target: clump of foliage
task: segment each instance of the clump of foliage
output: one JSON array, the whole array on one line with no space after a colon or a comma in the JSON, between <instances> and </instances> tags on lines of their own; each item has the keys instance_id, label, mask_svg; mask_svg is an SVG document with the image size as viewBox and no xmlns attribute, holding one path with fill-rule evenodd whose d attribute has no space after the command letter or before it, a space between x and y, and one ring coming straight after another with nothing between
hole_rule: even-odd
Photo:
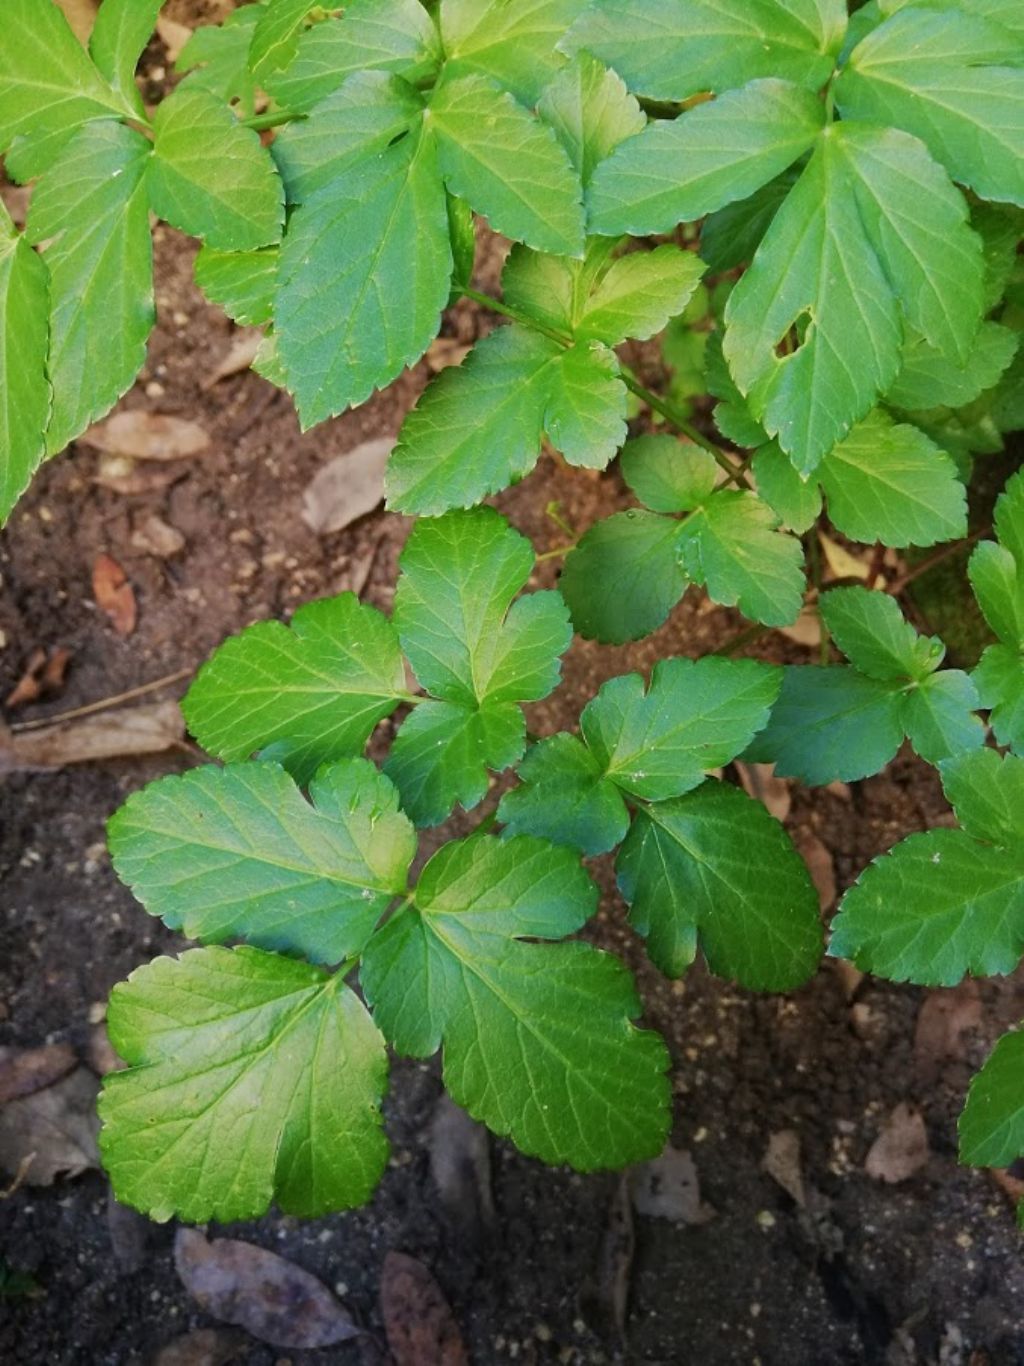
<instances>
[{"instance_id":1,"label":"clump of foliage","mask_svg":"<svg viewBox=\"0 0 1024 1366\"><path fill-rule=\"evenodd\" d=\"M531 1155L588 1170L654 1156L669 1132L668 1057L621 962L574 936L595 913L598 893L580 858L614 852L618 887L656 968L677 977L702 953L712 971L753 990L790 990L813 974L822 950L816 895L800 856L767 810L721 776L742 755L813 785L873 775L908 741L941 775L961 827L914 835L874 862L844 898L828 950L892 980L947 984L1016 967L1024 938L1024 474L1011 477L969 577L994 639L973 671L943 667L943 642L918 633L886 591L820 584L818 526L879 547L929 547L966 538L970 473L1024 422L1019 245L1024 194L1024 13L1011 0L754 0L352 0L333 9L305 0L258 0L192 37L178 63L182 78L151 116L133 79L160 0L104 0L86 52L50 0L6 0L0 59L0 146L10 178L34 182L26 231L0 221L0 514L7 515L43 458L60 451L133 384L153 320L150 215L200 239L196 281L237 322L264 328L258 371L289 390L307 428L364 400L424 355L450 301L469 296L500 320L460 365L436 376L406 418L389 465L388 506L415 516L390 618L346 594L249 629L214 653L185 699L191 733L220 763L161 780L132 797L109 824L114 865L148 911L202 946L142 967L112 993L110 1035L129 1067L105 1080L103 1155L120 1198L158 1217L241 1219L278 1205L308 1216L366 1201L387 1161L380 1111L388 1048L419 1058L442 1051L445 1086L462 1106ZM821 663L780 668L728 655L670 659L603 684L571 733L530 737L522 706L551 694L573 633L616 644L653 632L692 587L766 628L821 614ZM558 591L527 592L535 549L482 500L529 475L546 444L575 467L618 470L639 504L598 523L567 548ZM1002 1164L1024 1151L1023 1035L1003 1039L972 1088L962 1126L964 1160ZM512 240L497 299L474 288L475 217ZM485 805L473 834L442 844L420 868L417 832ZM653 393L634 368L657 338L667 382ZM363 756L380 721L402 713L382 766ZM495 773L519 778L490 801ZM717 438L696 411L710 398Z\"/></svg>"}]
</instances>

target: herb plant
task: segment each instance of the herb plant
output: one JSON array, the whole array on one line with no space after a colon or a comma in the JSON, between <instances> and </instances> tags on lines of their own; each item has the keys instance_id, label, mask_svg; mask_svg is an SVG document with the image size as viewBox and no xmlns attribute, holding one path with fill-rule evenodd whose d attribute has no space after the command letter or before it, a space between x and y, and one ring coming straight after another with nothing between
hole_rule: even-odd
<instances>
[{"instance_id":1,"label":"herb plant","mask_svg":"<svg viewBox=\"0 0 1024 1366\"><path fill-rule=\"evenodd\" d=\"M256 369L291 392L305 428L361 403L425 354L450 303L465 295L496 318L462 364L433 378L403 424L387 473L388 507L414 516L390 619L347 593L250 628L222 646L200 672L183 705L192 734L219 763L160 780L130 798L109 824L114 866L148 911L202 946L142 967L112 993L109 1031L128 1067L105 1080L102 1152L119 1197L159 1218L243 1219L270 1205L310 1216L367 1200L387 1160L380 1112L387 1052L443 1057L444 1085L469 1112L534 1156L586 1170L653 1157L669 1132L668 1056L619 961L576 937L596 910L597 890L580 858L614 852L618 887L655 967L677 977L702 953L712 971L753 990L787 991L813 974L822 949L816 892L787 834L722 772L742 756L813 785L869 777L907 741L940 774L961 826L912 836L872 864L844 898L829 950L893 980L940 984L1015 967L1024 939L1024 474L1012 476L969 577L993 638L973 672L943 667L943 642L918 633L886 591L820 581L819 527L884 549L963 541L972 471L1024 422L1019 245L1024 200L1024 14L1012 0L760 0L353 0L334 10L306 0L258 0L192 37L177 62L181 80L152 112L133 79L161 0L104 0L86 51L51 0L6 0L0 59L0 148L8 177L34 185L23 233L0 211L0 515L7 516L43 458L58 453L133 384L153 319L150 216L200 239L195 279L235 322L264 329ZM523 707L552 693L573 633L616 644L651 633L693 587L766 629L820 614L821 662L780 668L740 657L670 658L603 684L569 734L529 736ZM483 500L528 476L546 445L575 467L618 470L638 504L589 528L566 549L558 591L527 591L536 551ZM1015 1033L1001 1043L973 1086L961 1129L966 1161L1006 1162L1024 1150L1024 1045ZM512 241L496 299L473 283L477 217ZM483 806L473 832L419 859L417 832Z\"/></svg>"}]
</instances>

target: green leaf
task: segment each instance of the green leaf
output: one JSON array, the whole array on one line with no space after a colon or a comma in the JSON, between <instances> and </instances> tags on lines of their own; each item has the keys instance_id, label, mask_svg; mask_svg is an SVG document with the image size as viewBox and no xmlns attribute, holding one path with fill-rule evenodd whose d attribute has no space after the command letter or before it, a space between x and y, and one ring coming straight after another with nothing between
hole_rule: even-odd
<instances>
[{"instance_id":1,"label":"green leaf","mask_svg":"<svg viewBox=\"0 0 1024 1366\"><path fill-rule=\"evenodd\" d=\"M51 395L46 370L48 343L48 279L46 267L22 235L17 233L5 208L0 204L0 524L8 516L45 454L44 434L50 409Z\"/></svg>"},{"instance_id":2,"label":"green leaf","mask_svg":"<svg viewBox=\"0 0 1024 1366\"><path fill-rule=\"evenodd\" d=\"M595 339L613 347L628 338L647 340L663 330L669 320L683 311L697 288L705 266L694 254L682 251L672 245L664 245L647 252L633 252L612 261L574 318L574 333L578 339Z\"/></svg>"},{"instance_id":3,"label":"green leaf","mask_svg":"<svg viewBox=\"0 0 1024 1366\"><path fill-rule=\"evenodd\" d=\"M935 764L969 750L980 748L985 741L985 727L973 711L980 705L977 688L969 675L961 671L948 669L924 679L918 686L906 695L902 721L915 752L928 763Z\"/></svg>"},{"instance_id":4,"label":"green leaf","mask_svg":"<svg viewBox=\"0 0 1024 1366\"><path fill-rule=\"evenodd\" d=\"M615 863L621 892L631 907L630 922L647 940L651 960L668 976L680 977L695 959L698 939L711 971L753 990L784 991L800 985L814 973L822 948L817 895L804 865L781 825L759 804L734 787L712 780L682 797L640 809Z\"/></svg>"},{"instance_id":5,"label":"green leaf","mask_svg":"<svg viewBox=\"0 0 1024 1366\"><path fill-rule=\"evenodd\" d=\"M425 1057L444 1045L444 1084L456 1101L499 1135L508 1136L528 1155L585 1170L622 1165L656 1155L665 1142L668 1125L667 1052L659 1036L629 1023L642 1009L629 975L618 960L583 943L557 944L522 943L523 938L559 938L578 929L596 909L596 891L572 852L523 835L507 840L479 837L446 845L425 867L412 904L392 919L372 940L364 956L361 981L378 1023L399 1052Z\"/></svg>"},{"instance_id":6,"label":"green leaf","mask_svg":"<svg viewBox=\"0 0 1024 1366\"><path fill-rule=\"evenodd\" d=\"M971 354L981 318L984 282L984 261L980 238L969 228L967 202L918 140L894 129L876 129L843 124L840 132L854 197L868 236L910 326L923 335L930 345L965 362Z\"/></svg>"},{"instance_id":7,"label":"green leaf","mask_svg":"<svg viewBox=\"0 0 1024 1366\"><path fill-rule=\"evenodd\" d=\"M718 468L711 454L692 443L666 435L648 435L631 440L623 449L620 463L623 479L639 500L654 511L669 513L687 511L701 505L711 497L718 477Z\"/></svg>"},{"instance_id":8,"label":"green leaf","mask_svg":"<svg viewBox=\"0 0 1024 1366\"><path fill-rule=\"evenodd\" d=\"M581 732L603 775L632 798L656 803L682 795L701 784L709 771L731 762L766 724L782 682L781 670L750 660L735 660L708 656L697 661L680 658L662 659L655 665L647 691L641 676L635 673L608 680L580 717Z\"/></svg>"},{"instance_id":9,"label":"green leaf","mask_svg":"<svg viewBox=\"0 0 1024 1366\"><path fill-rule=\"evenodd\" d=\"M728 205L708 216L701 228L700 252L709 269L717 274L750 262L776 214L795 184L799 174L797 170L790 169L763 186L748 198Z\"/></svg>"},{"instance_id":10,"label":"green leaf","mask_svg":"<svg viewBox=\"0 0 1024 1366\"><path fill-rule=\"evenodd\" d=\"M1020 59L1020 40L1008 31L970 15L908 6L865 37L852 54L835 88L837 104L844 118L892 125L920 138L954 178L985 198L1024 205L1024 120L1020 117L1024 95L1024 71L1011 69Z\"/></svg>"},{"instance_id":11,"label":"green leaf","mask_svg":"<svg viewBox=\"0 0 1024 1366\"><path fill-rule=\"evenodd\" d=\"M280 238L283 215L282 187L268 152L262 146L257 133L242 126L233 115L212 93L184 84L159 105L154 120L154 149L148 172L150 202L155 213L180 230L203 239L213 247L224 250L251 249L272 244Z\"/></svg>"},{"instance_id":12,"label":"green leaf","mask_svg":"<svg viewBox=\"0 0 1024 1366\"><path fill-rule=\"evenodd\" d=\"M448 79L431 95L427 119L437 138L440 168L451 192L466 200L475 211L487 217L493 229L542 251L582 257L584 221L579 178L554 132L506 92L483 76L468 75L456 80Z\"/></svg>"},{"instance_id":13,"label":"green leaf","mask_svg":"<svg viewBox=\"0 0 1024 1366\"><path fill-rule=\"evenodd\" d=\"M557 592L535 592L513 602L534 569L533 546L489 507L417 522L400 559L401 574L395 596L394 620L403 648L422 687L436 698L473 708L486 702L531 701L546 697L559 683L561 655L572 640L566 610Z\"/></svg>"},{"instance_id":14,"label":"green leaf","mask_svg":"<svg viewBox=\"0 0 1024 1366\"><path fill-rule=\"evenodd\" d=\"M967 973L984 976L1009 973L1018 964L1024 941L1024 760L1011 756L1001 759L991 750L981 749L943 764L943 783L964 829L939 829L911 836L871 864L845 896L834 923L830 954L852 959L859 967L895 981L911 981L924 985L954 985Z\"/></svg>"},{"instance_id":15,"label":"green leaf","mask_svg":"<svg viewBox=\"0 0 1024 1366\"><path fill-rule=\"evenodd\" d=\"M660 627L684 594L689 579L678 559L679 525L674 519L632 508L595 523L566 558L559 586L572 615L574 629L584 637L617 644L641 638Z\"/></svg>"},{"instance_id":16,"label":"green leaf","mask_svg":"<svg viewBox=\"0 0 1024 1366\"><path fill-rule=\"evenodd\" d=\"M900 370L894 382L886 391L886 401L907 410L923 410L938 407L960 407L972 402L995 384L1010 365L1018 348L1020 338L1011 330L995 322L984 322L978 333L966 363L961 365L938 351L922 338L911 336L904 347Z\"/></svg>"},{"instance_id":17,"label":"green leaf","mask_svg":"<svg viewBox=\"0 0 1024 1366\"><path fill-rule=\"evenodd\" d=\"M317 0L272 0L259 8L249 50L249 66L254 77L261 81L275 71L287 66L295 57L298 47L299 36L311 11L316 8Z\"/></svg>"},{"instance_id":18,"label":"green leaf","mask_svg":"<svg viewBox=\"0 0 1024 1366\"><path fill-rule=\"evenodd\" d=\"M589 184L595 168L623 140L643 130L647 120L634 96L629 94L620 78L585 52L580 54L552 80L543 92L537 104L538 113L544 122L553 128L565 149L584 187Z\"/></svg>"},{"instance_id":19,"label":"green leaf","mask_svg":"<svg viewBox=\"0 0 1024 1366\"><path fill-rule=\"evenodd\" d=\"M621 842L628 830L630 818L624 799L614 783L607 779L591 750L574 736L562 732L532 745L517 771L522 784L503 795L497 814L508 835L531 834L591 855L607 852Z\"/></svg>"},{"instance_id":20,"label":"green leaf","mask_svg":"<svg viewBox=\"0 0 1024 1366\"><path fill-rule=\"evenodd\" d=\"M206 750L224 760L243 760L260 749L283 764L301 784L307 782L323 762L360 753L377 723L395 710L405 691L404 668L396 634L390 622L371 606L360 604L354 594L347 594L306 604L296 612L289 627L275 620L258 623L223 643L200 670L182 705L191 732Z\"/></svg>"},{"instance_id":21,"label":"green leaf","mask_svg":"<svg viewBox=\"0 0 1024 1366\"><path fill-rule=\"evenodd\" d=\"M8 152L17 139L24 139L7 158L7 173L19 180L30 180L45 170L73 133L89 120L137 114L134 108L106 84L73 33L60 9L50 0L5 0L3 16L3 41L0 45L0 152Z\"/></svg>"},{"instance_id":22,"label":"green leaf","mask_svg":"<svg viewBox=\"0 0 1024 1366\"><path fill-rule=\"evenodd\" d=\"M894 758L903 740L902 699L898 686L867 677L851 667L787 666L781 692L767 728L755 739L744 757L755 762L774 763L779 777L795 777L813 786L836 781L852 782L877 773Z\"/></svg>"},{"instance_id":23,"label":"green leaf","mask_svg":"<svg viewBox=\"0 0 1024 1366\"><path fill-rule=\"evenodd\" d=\"M848 437L827 454L817 472L828 501L830 518L834 526L852 539L869 544L876 540L889 547L928 546L967 535L967 493L957 474L955 462L916 426L895 423L879 409L853 428ZM755 460L755 472L762 494L773 502L763 484L759 465Z\"/></svg>"},{"instance_id":24,"label":"green leaf","mask_svg":"<svg viewBox=\"0 0 1024 1366\"><path fill-rule=\"evenodd\" d=\"M404 422L389 462L386 484L389 509L429 516L454 507L469 507L527 474L538 460L554 375L562 364L563 348L543 335L514 325L500 328L479 342L459 367L447 367L430 384Z\"/></svg>"},{"instance_id":25,"label":"green leaf","mask_svg":"<svg viewBox=\"0 0 1024 1366\"><path fill-rule=\"evenodd\" d=\"M799 534L808 530L816 521L822 510L822 498L817 478L802 479L790 459L775 442L770 442L757 452L751 464L759 495L778 516L783 526Z\"/></svg>"},{"instance_id":26,"label":"green leaf","mask_svg":"<svg viewBox=\"0 0 1024 1366\"><path fill-rule=\"evenodd\" d=\"M459 702L427 700L416 706L398 731L384 770L399 789L402 807L419 827L437 825L446 819L457 805L468 811L480 803L489 790L489 770L500 772L512 766L523 754L526 737L525 717L516 702L487 702L476 708Z\"/></svg>"},{"instance_id":27,"label":"green leaf","mask_svg":"<svg viewBox=\"0 0 1024 1366\"><path fill-rule=\"evenodd\" d=\"M573 465L602 470L612 460L627 437L628 392L621 377L618 359L612 351L600 342L578 343L560 354L544 415L544 424L551 443Z\"/></svg>"},{"instance_id":28,"label":"green leaf","mask_svg":"<svg viewBox=\"0 0 1024 1366\"><path fill-rule=\"evenodd\" d=\"M587 198L592 230L605 234L671 232L680 221L693 221L732 202L748 197L791 165L813 145L824 124L825 108L813 93L781 80L760 80L699 105L672 121L653 121L642 134L623 143L597 170Z\"/></svg>"},{"instance_id":29,"label":"green leaf","mask_svg":"<svg viewBox=\"0 0 1024 1366\"><path fill-rule=\"evenodd\" d=\"M254 102L255 88L250 66L251 42L262 7L246 3L234 11L219 25L203 25L195 30L182 49L175 63L176 72L190 72L184 85L187 90L202 89L226 104L237 101L242 108L251 112Z\"/></svg>"},{"instance_id":30,"label":"green leaf","mask_svg":"<svg viewBox=\"0 0 1024 1366\"><path fill-rule=\"evenodd\" d=\"M566 61L556 45L586 5L588 0L442 0L440 8L441 33L446 59L446 70L454 75L473 71L492 78L529 105L536 103L542 89Z\"/></svg>"},{"instance_id":31,"label":"green leaf","mask_svg":"<svg viewBox=\"0 0 1024 1366\"><path fill-rule=\"evenodd\" d=\"M43 247L43 257L50 274L50 347L48 370L53 390L53 403L46 435L47 453L58 453L130 388L145 360L147 340L154 321L151 241L145 179L151 146L145 138L122 124L102 121L88 124L68 142L57 161L35 186L29 213L28 238Z\"/></svg>"},{"instance_id":32,"label":"green leaf","mask_svg":"<svg viewBox=\"0 0 1024 1366\"><path fill-rule=\"evenodd\" d=\"M682 101L699 92L730 90L760 77L782 77L816 91L828 80L845 31L847 7L838 0L593 0L571 31L563 46L568 52L584 48L619 73L633 91L657 99Z\"/></svg>"},{"instance_id":33,"label":"green leaf","mask_svg":"<svg viewBox=\"0 0 1024 1366\"><path fill-rule=\"evenodd\" d=\"M938 637L923 637L906 621L895 598L883 591L872 591L859 585L829 590L820 598L820 611L824 622L837 646L861 673L884 682L908 679L920 681L932 674L941 664L946 650Z\"/></svg>"},{"instance_id":34,"label":"green leaf","mask_svg":"<svg viewBox=\"0 0 1024 1366\"><path fill-rule=\"evenodd\" d=\"M1011 1165L1024 1151L1024 1089L1021 1079L1024 1074L1024 1033L1010 1032L1000 1038L980 1071L974 1076L958 1123L960 1161L982 1167L1004 1168Z\"/></svg>"},{"instance_id":35,"label":"green leaf","mask_svg":"<svg viewBox=\"0 0 1024 1366\"><path fill-rule=\"evenodd\" d=\"M281 174L289 203L301 203L318 191L331 187L337 199L347 183L343 178L348 171L360 171L362 162L377 158L413 126L423 110L423 101L417 91L401 78L382 71L367 71L350 76L339 88L313 108L308 117L283 128L272 145L273 156Z\"/></svg>"},{"instance_id":36,"label":"green leaf","mask_svg":"<svg viewBox=\"0 0 1024 1366\"><path fill-rule=\"evenodd\" d=\"M221 307L234 322L240 325L263 326L271 321L278 271L280 248L274 247L242 252L224 252L203 245L195 258L194 270L196 283L210 301Z\"/></svg>"},{"instance_id":37,"label":"green leaf","mask_svg":"<svg viewBox=\"0 0 1024 1366\"><path fill-rule=\"evenodd\" d=\"M369 158L294 212L283 244L274 319L281 359L305 429L366 399L421 356L437 332L449 292L453 264L446 201L432 139L421 131L410 134L378 157Z\"/></svg>"},{"instance_id":38,"label":"green leaf","mask_svg":"<svg viewBox=\"0 0 1024 1366\"><path fill-rule=\"evenodd\" d=\"M704 506L694 511L680 527L679 553L690 579L706 588L712 600L723 605L736 606L748 617L767 625L786 625L795 621L801 609L805 584L802 548L798 540L777 530L778 520L769 507L752 493L719 489L708 498Z\"/></svg>"},{"instance_id":39,"label":"green leaf","mask_svg":"<svg viewBox=\"0 0 1024 1366\"><path fill-rule=\"evenodd\" d=\"M372 70L390 72L403 77L412 85L431 79L437 72L442 58L438 31L419 0L351 0L342 18L321 21L298 36L294 57L280 70L263 72L263 83L281 106L295 112L308 112L354 73Z\"/></svg>"},{"instance_id":40,"label":"green leaf","mask_svg":"<svg viewBox=\"0 0 1024 1366\"><path fill-rule=\"evenodd\" d=\"M203 768L158 780L132 796L109 820L108 835L114 868L148 911L188 937L211 943L240 938L260 947L299 954L320 963L336 963L360 952L391 901L405 891L408 868L417 848L412 825L398 809L398 792L368 760L350 759L322 768L309 785L313 806L279 765L263 762Z\"/></svg>"},{"instance_id":41,"label":"green leaf","mask_svg":"<svg viewBox=\"0 0 1024 1366\"><path fill-rule=\"evenodd\" d=\"M102 0L89 40L89 52L98 71L125 103L139 114L144 115L144 106L135 81L135 75L139 60L155 28L163 0Z\"/></svg>"},{"instance_id":42,"label":"green leaf","mask_svg":"<svg viewBox=\"0 0 1024 1366\"><path fill-rule=\"evenodd\" d=\"M873 248L849 183L842 135L830 127L759 247L751 266L731 294L726 310L725 354L738 387L749 400L754 415L779 442L802 474L811 473L824 457L874 405L877 398L896 376L902 330L897 302ZM796 327L796 349L780 358L775 350Z\"/></svg>"},{"instance_id":43,"label":"green leaf","mask_svg":"<svg viewBox=\"0 0 1024 1366\"><path fill-rule=\"evenodd\" d=\"M174 1216L190 1221L254 1219L265 1213L273 1200L289 1214L314 1217L365 1203L385 1169L388 1152L379 1106L388 1073L384 1042L358 999L338 977L293 960L247 948L208 948L153 960L114 989L107 1017L111 1040L130 1068L107 1075L99 1105L102 1155L118 1200L162 1222Z\"/></svg>"},{"instance_id":44,"label":"green leaf","mask_svg":"<svg viewBox=\"0 0 1024 1366\"><path fill-rule=\"evenodd\" d=\"M1024 653L1005 645L992 645L985 650L972 675L979 699L979 705L991 711L990 722L999 744L1012 748L1017 753L1024 753Z\"/></svg>"},{"instance_id":45,"label":"green leaf","mask_svg":"<svg viewBox=\"0 0 1024 1366\"><path fill-rule=\"evenodd\" d=\"M739 446L759 447L770 443L770 439L763 427L754 417L749 405L733 380L723 353L722 333L717 330L709 335L705 350L705 378L708 392L720 401L714 409L714 421L722 435Z\"/></svg>"}]
</instances>

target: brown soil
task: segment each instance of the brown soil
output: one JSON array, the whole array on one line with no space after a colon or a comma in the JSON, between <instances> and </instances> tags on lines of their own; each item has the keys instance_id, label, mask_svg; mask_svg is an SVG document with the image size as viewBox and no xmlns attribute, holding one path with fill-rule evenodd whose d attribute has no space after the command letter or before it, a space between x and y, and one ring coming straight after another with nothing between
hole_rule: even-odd
<instances>
[{"instance_id":1,"label":"brown soil","mask_svg":"<svg viewBox=\"0 0 1024 1366\"><path fill-rule=\"evenodd\" d=\"M983 985L984 1021L962 1056L938 1070L923 1065L912 1047L922 992L862 982L852 1002L832 965L795 996L754 998L696 971L674 986L653 972L625 924L607 860L594 867L606 895L593 933L636 967L650 1022L665 1032L675 1056L676 1143L693 1151L712 1221L692 1228L640 1217L624 1341L604 1323L598 1267L616 1178L545 1169L501 1143L492 1144L498 1228L479 1248L446 1222L428 1172L427 1128L440 1091L437 1066L396 1063L387 1119L395 1157L372 1204L356 1213L305 1223L273 1214L240 1233L294 1259L335 1287L365 1324L379 1334L378 1281L384 1254L398 1248L425 1261L448 1294L477 1366L498 1362L814 1366L824 1363L1024 1363L1024 1276L1011 1209L986 1174L957 1168L954 1123L968 1077L1002 1028L1022 1013L1020 982ZM163 230L156 235L160 316L147 370L125 402L201 421L214 443L163 492L123 497L93 484L97 454L82 447L44 469L0 541L0 697L14 685L32 647L61 645L73 651L67 687L59 700L19 712L19 719L82 704L198 663L227 633L363 579L365 599L388 609L406 521L380 513L322 540L300 518L302 488L325 461L370 436L393 432L427 376L423 366L358 412L301 436L288 400L250 372L201 388L228 345L231 328L191 285L191 246ZM113 875L102 847L104 820L129 792L168 767L196 762L190 753L156 761L116 762L7 778L0 789L1 1042L21 1047L66 1038L85 1053L90 1007L136 964L182 943L145 915ZM42 1298L0 1301L0 1360L21 1363L141 1363L190 1327L210 1323L178 1283L170 1258L171 1231L109 1209L106 1181L97 1172L50 1189L21 1188L0 1207L0 1256L41 1283ZM799 840L815 834L833 855L840 888L902 835L949 817L932 770L903 756L883 775L843 791L797 792L788 825ZM538 733L570 726L603 679L671 653L698 655L730 638L744 623L692 595L658 634L628 649L574 644L560 689L530 719ZM552 500L581 529L624 503L616 476L593 478L548 462L498 504L542 551L563 540L542 509ZM933 1155L922 1172L894 1188L867 1177L863 1158L889 1112L903 1100L923 1108ZM90 568L101 551L122 563L139 599L139 628L127 640L117 636L91 602ZM801 1209L760 1168L770 1134L786 1127L799 1132L809 1202ZM185 552L165 562L132 548L132 529L154 512L186 536ZM245 1362L361 1361L366 1346L286 1355L252 1341L241 1350ZM771 635L752 651L773 658L800 658L799 648ZM474 315L461 312L448 328L472 334Z\"/></svg>"}]
</instances>

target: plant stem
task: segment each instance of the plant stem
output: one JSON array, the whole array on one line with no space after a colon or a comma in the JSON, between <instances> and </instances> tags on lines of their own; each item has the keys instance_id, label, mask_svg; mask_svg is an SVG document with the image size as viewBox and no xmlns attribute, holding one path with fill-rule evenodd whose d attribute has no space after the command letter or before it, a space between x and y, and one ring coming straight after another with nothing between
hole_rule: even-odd
<instances>
[{"instance_id":1,"label":"plant stem","mask_svg":"<svg viewBox=\"0 0 1024 1366\"><path fill-rule=\"evenodd\" d=\"M572 346L572 339L551 328L525 313L467 285L460 286L464 295L485 307L546 336L565 347Z\"/></svg>"},{"instance_id":2,"label":"plant stem","mask_svg":"<svg viewBox=\"0 0 1024 1366\"><path fill-rule=\"evenodd\" d=\"M535 563L539 563L565 556L575 548L576 542L567 545L555 548L539 554L535 558Z\"/></svg>"},{"instance_id":3,"label":"plant stem","mask_svg":"<svg viewBox=\"0 0 1024 1366\"><path fill-rule=\"evenodd\" d=\"M908 585L944 561L957 555L991 533L992 529L991 523L985 525L961 540L948 544L925 558L888 586L887 591L894 596L899 596Z\"/></svg>"},{"instance_id":4,"label":"plant stem","mask_svg":"<svg viewBox=\"0 0 1024 1366\"><path fill-rule=\"evenodd\" d=\"M704 436L697 427L671 404L646 388L624 371L622 375L623 382L638 397L696 444L709 453L736 484L749 490L751 486L740 467L724 450Z\"/></svg>"},{"instance_id":5,"label":"plant stem","mask_svg":"<svg viewBox=\"0 0 1024 1366\"><path fill-rule=\"evenodd\" d=\"M242 126L258 131L275 128L299 120L304 120L308 116L304 113L282 110L276 110L241 120Z\"/></svg>"},{"instance_id":6,"label":"plant stem","mask_svg":"<svg viewBox=\"0 0 1024 1366\"><path fill-rule=\"evenodd\" d=\"M824 666L830 662L830 635L820 608L822 583L821 548L819 538L818 525L816 522L806 540L806 552L816 596L816 607L820 630L820 663Z\"/></svg>"},{"instance_id":7,"label":"plant stem","mask_svg":"<svg viewBox=\"0 0 1024 1366\"><path fill-rule=\"evenodd\" d=\"M186 668L131 689L64 712L19 723L13 723L8 729L14 734L43 728L88 715L97 713L192 677L194 669Z\"/></svg>"}]
</instances>

